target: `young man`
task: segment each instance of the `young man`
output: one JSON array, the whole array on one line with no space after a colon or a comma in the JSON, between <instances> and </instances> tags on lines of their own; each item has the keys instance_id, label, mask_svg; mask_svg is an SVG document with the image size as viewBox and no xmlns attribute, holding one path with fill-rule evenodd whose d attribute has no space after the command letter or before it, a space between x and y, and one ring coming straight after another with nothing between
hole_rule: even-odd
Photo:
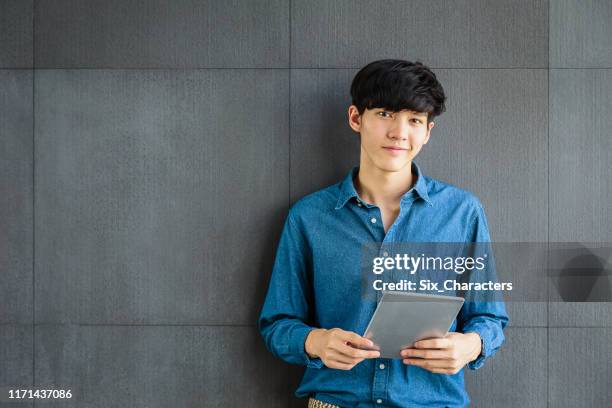
<instances>
[{"instance_id":1,"label":"young man","mask_svg":"<svg viewBox=\"0 0 612 408\"><path fill-rule=\"evenodd\" d=\"M508 319L503 302L466 302L446 337L418 341L413 347L402 351L402 359L382 359L378 351L371 350L373 342L361 336L375 308L375 303L363 300L361 289L361 253L363 244L405 242L489 242L488 226L482 206L475 195L425 176L413 160L427 142L434 124L433 119L444 111L445 94L434 73L423 64L399 60L382 60L370 63L358 72L351 85L352 104L347 111L350 128L360 134L361 146L360 163L350 171L343 181L304 197L291 207L281 236L268 292L259 320L259 328L269 350L287 362L307 366L301 383L295 393L299 397L310 396L308 407L464 407L470 402L464 387L463 366L476 369L501 347Z\"/></svg>"}]
</instances>

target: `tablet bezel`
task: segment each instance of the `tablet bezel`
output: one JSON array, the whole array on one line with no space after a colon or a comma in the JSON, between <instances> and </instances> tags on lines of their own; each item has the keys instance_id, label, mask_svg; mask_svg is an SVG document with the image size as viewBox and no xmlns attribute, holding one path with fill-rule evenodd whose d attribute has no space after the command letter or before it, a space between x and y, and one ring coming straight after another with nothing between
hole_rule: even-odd
<instances>
[{"instance_id":1,"label":"tablet bezel","mask_svg":"<svg viewBox=\"0 0 612 408\"><path fill-rule=\"evenodd\" d=\"M422 303L432 302L435 303L443 303L449 305L455 305L455 308L449 313L442 316L434 316L433 318L440 321L436 327L440 332L444 330L445 335L447 334L463 305L465 300L460 297L421 293L389 291L382 291L383 294L366 328L363 333L363 337L372 339L372 337L368 337L368 333L374 325L382 318L379 313L384 304L391 302L413 303L411 302ZM407 347L403 347L394 352L387 350L381 350L381 358L394 358L401 359L399 353L401 349ZM400 343L403 345L408 346L417 341L427 338L432 338L427 336L418 335L411 344L409 338L402 342L395 341L391 343ZM422 333L425 330L416 330Z\"/></svg>"}]
</instances>

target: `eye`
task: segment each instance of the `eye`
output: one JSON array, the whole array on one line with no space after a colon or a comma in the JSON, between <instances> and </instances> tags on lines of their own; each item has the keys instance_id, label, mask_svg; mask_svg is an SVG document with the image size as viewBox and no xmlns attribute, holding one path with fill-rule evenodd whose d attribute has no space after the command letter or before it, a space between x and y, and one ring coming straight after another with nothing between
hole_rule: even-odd
<instances>
[{"instance_id":1,"label":"eye","mask_svg":"<svg viewBox=\"0 0 612 408\"><path fill-rule=\"evenodd\" d=\"M423 122L419 119L413 119L415 122L420 124Z\"/></svg>"},{"instance_id":2,"label":"eye","mask_svg":"<svg viewBox=\"0 0 612 408\"><path fill-rule=\"evenodd\" d=\"M379 114L378 115L382 117L390 117L390 112L386 111L381 111L377 113ZM382 116L384 115L389 115L387 116Z\"/></svg>"}]
</instances>

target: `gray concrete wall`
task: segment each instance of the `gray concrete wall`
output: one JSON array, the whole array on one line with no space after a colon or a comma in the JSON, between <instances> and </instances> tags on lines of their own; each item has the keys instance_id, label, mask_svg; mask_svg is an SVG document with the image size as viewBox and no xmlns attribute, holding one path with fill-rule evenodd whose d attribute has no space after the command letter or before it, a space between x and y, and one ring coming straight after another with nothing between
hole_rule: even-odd
<instances>
[{"instance_id":1,"label":"gray concrete wall","mask_svg":"<svg viewBox=\"0 0 612 408\"><path fill-rule=\"evenodd\" d=\"M605 0L322 1L274 0L260 1L0 0L0 386L55 386L75 389L75 402L47 402L48 406L211 407L270 407L305 406L292 396L302 370L274 359L265 349L254 325L264 297L282 223L289 205L307 193L338 181L358 159L358 139L346 123L350 81L360 66L379 58L419 59L434 68L449 95L448 111L438 120L429 143L417 160L427 174L473 191L484 203L494 241L612 241L612 44L612 2ZM599 407L612 405L612 303L540 303L510 303L506 346L478 372L467 372L468 389L476 407Z\"/></svg>"}]
</instances>

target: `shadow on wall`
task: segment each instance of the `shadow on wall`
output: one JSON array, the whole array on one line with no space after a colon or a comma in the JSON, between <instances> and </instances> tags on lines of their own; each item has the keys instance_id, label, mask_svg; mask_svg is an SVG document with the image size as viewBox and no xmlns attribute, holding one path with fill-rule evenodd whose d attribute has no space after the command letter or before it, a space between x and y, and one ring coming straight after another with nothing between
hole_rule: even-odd
<instances>
[{"instance_id":1,"label":"shadow on wall","mask_svg":"<svg viewBox=\"0 0 612 408\"><path fill-rule=\"evenodd\" d=\"M612 269L608 260L612 252L612 248L607 247L599 248L590 248L582 245L578 248L551 250L552 260L559 266L551 268L549 275L560 299L565 302L612 302L612 293L610 277L612 276Z\"/></svg>"}]
</instances>

